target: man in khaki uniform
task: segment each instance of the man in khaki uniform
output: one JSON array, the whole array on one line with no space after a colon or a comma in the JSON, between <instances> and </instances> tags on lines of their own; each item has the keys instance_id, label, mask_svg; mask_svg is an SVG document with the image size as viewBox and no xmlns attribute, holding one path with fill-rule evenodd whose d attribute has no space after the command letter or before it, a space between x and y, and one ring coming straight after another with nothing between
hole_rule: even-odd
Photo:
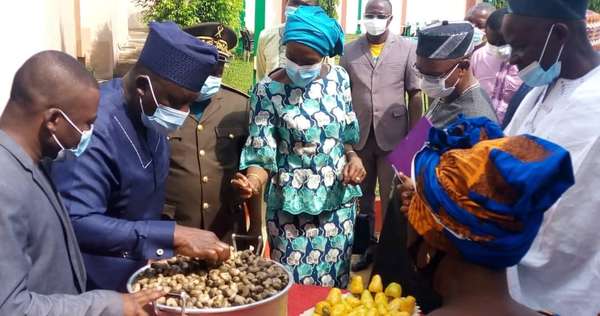
<instances>
[{"instance_id":1,"label":"man in khaki uniform","mask_svg":"<svg viewBox=\"0 0 600 316\"><path fill-rule=\"evenodd\" d=\"M219 60L216 68L206 81L197 100L190 106L190 115L181 128L169 136L171 153L169 175L167 181L167 189L166 202L163 214L183 225L210 230L223 240L229 240L232 233L243 234L247 233L242 201L230 183L233 176L238 169L241 150L248 134L248 95L228 86L220 84L225 64L231 56L230 50L236 46L237 38L233 30L218 23L204 23L184 30L200 39L217 47L219 54ZM259 216L252 221L253 230L257 236L260 229Z\"/></svg>"}]
</instances>

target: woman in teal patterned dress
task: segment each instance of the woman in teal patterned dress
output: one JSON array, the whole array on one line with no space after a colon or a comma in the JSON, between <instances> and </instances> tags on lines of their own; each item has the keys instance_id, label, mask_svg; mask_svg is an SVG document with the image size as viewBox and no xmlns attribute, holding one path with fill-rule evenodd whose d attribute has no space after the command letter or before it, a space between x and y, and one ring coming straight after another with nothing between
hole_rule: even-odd
<instances>
[{"instance_id":1,"label":"woman in teal patterned dress","mask_svg":"<svg viewBox=\"0 0 600 316\"><path fill-rule=\"evenodd\" d=\"M295 282L327 286L345 287L348 283L350 260L356 211L356 199L362 195L358 185L364 178L366 173L360 159L352 150L352 146L359 138L358 122L352 109L349 77L342 67L322 64L324 56L334 57L343 51L343 34L340 26L319 7L299 7L296 12L288 17L284 38L287 48L287 64L257 84L251 97L250 134L241 157L240 169L246 169L246 176L238 173L232 182L247 198L257 193L264 183L269 182L266 195L267 211L267 227L272 259L282 263L293 271Z\"/></svg>"}]
</instances>

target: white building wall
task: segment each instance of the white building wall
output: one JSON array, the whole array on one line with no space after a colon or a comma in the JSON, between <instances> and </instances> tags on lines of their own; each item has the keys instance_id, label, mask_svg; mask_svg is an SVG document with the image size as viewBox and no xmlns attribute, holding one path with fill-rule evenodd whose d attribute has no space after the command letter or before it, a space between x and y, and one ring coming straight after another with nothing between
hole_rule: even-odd
<instances>
[{"instance_id":1,"label":"white building wall","mask_svg":"<svg viewBox=\"0 0 600 316\"><path fill-rule=\"evenodd\" d=\"M466 12L466 0L407 0L407 5L406 22L411 24L418 23L422 24L436 20L448 20L450 21L463 20Z\"/></svg>"},{"instance_id":2,"label":"white building wall","mask_svg":"<svg viewBox=\"0 0 600 316\"><path fill-rule=\"evenodd\" d=\"M2 72L0 76L0 114L4 108L9 97L12 80L17 69L32 55L43 50L62 50L75 56L76 50L76 40L72 27L74 23L74 15L67 12L74 12L73 3L61 0L21 0L19 1L3 1L0 5L0 11L5 13L0 21L0 36L5 44L0 59L0 68Z\"/></svg>"}]
</instances>

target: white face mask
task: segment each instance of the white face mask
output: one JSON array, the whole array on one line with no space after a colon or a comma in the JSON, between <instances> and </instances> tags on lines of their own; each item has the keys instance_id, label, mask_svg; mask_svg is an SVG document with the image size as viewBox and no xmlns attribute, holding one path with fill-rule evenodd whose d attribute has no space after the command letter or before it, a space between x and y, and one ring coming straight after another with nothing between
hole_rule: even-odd
<instances>
[{"instance_id":1,"label":"white face mask","mask_svg":"<svg viewBox=\"0 0 600 316\"><path fill-rule=\"evenodd\" d=\"M492 53L501 58L505 59L510 57L512 51L511 46L507 44L502 46L496 46L489 44L489 48Z\"/></svg>"},{"instance_id":2,"label":"white face mask","mask_svg":"<svg viewBox=\"0 0 600 316\"><path fill-rule=\"evenodd\" d=\"M366 29L367 33L373 36L378 36L384 33L387 29L387 25L389 20L388 18L384 19L375 18L371 19L366 19L366 17L363 21L363 23Z\"/></svg>"},{"instance_id":3,"label":"white face mask","mask_svg":"<svg viewBox=\"0 0 600 316\"><path fill-rule=\"evenodd\" d=\"M436 98L442 98L447 97L452 94L455 90L456 86L460 80L457 80L452 87L446 87L446 81L454 72L458 67L458 63L447 75L441 78L437 78L421 74L422 79L421 82L421 87L422 91L426 93L429 97Z\"/></svg>"}]
</instances>

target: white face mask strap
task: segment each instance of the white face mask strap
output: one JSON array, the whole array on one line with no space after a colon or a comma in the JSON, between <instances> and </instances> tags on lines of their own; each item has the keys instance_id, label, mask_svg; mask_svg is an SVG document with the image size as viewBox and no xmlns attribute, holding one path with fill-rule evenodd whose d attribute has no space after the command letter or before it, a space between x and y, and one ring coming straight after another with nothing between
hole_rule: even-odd
<instances>
[{"instance_id":1,"label":"white face mask strap","mask_svg":"<svg viewBox=\"0 0 600 316\"><path fill-rule=\"evenodd\" d=\"M52 136L55 141L63 151L65 148L58 139L55 134L52 134Z\"/></svg>"},{"instance_id":2,"label":"white face mask strap","mask_svg":"<svg viewBox=\"0 0 600 316\"><path fill-rule=\"evenodd\" d=\"M83 131L78 128L76 124L74 124L74 123L61 109L57 109L70 124L73 128L77 130L81 135L83 135Z\"/></svg>"},{"instance_id":3,"label":"white face mask strap","mask_svg":"<svg viewBox=\"0 0 600 316\"><path fill-rule=\"evenodd\" d=\"M556 24L553 24L551 27L546 40L541 54L539 58L538 63L541 63L542 60L546 50L551 36ZM560 53L562 53L562 49L561 47L561 51L559 54L559 59L560 57ZM563 46L564 48L564 45Z\"/></svg>"},{"instance_id":4,"label":"white face mask strap","mask_svg":"<svg viewBox=\"0 0 600 316\"><path fill-rule=\"evenodd\" d=\"M444 80L445 82L448 78L452 77L451 76L454 72L459 67L460 63L456 64L453 68L445 77L441 78L440 79L440 80Z\"/></svg>"},{"instance_id":5,"label":"white face mask strap","mask_svg":"<svg viewBox=\"0 0 600 316\"><path fill-rule=\"evenodd\" d=\"M151 80L149 76L145 75L143 75L139 76L145 78L148 82L150 89L152 97L155 103L157 108L159 107L159 104L155 95Z\"/></svg>"}]
</instances>

